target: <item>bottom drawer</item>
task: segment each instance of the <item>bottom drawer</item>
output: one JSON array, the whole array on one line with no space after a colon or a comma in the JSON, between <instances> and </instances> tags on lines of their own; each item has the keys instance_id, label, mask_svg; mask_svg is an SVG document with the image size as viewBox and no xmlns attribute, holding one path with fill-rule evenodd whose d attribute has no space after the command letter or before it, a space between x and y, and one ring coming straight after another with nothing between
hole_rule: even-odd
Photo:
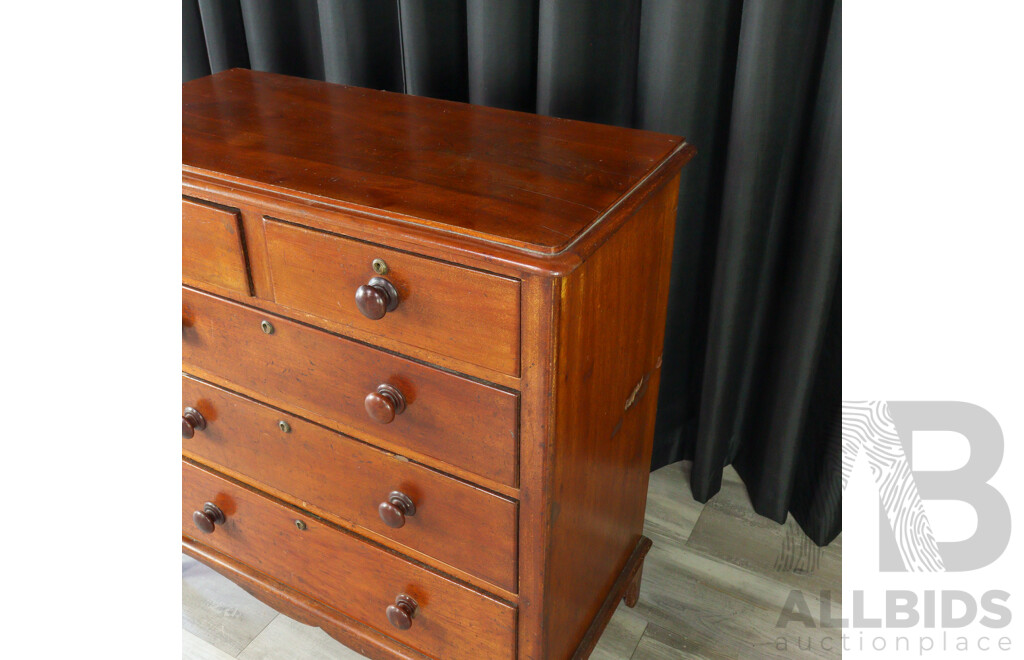
<instances>
[{"instance_id":1,"label":"bottom drawer","mask_svg":"<svg viewBox=\"0 0 1024 660\"><path fill-rule=\"evenodd\" d=\"M515 636L515 607L440 575L347 532L340 531L276 501L183 460L183 534L225 554L376 629L410 647L437 658L513 658ZM396 626L412 623L406 630Z\"/></svg>"}]
</instances>

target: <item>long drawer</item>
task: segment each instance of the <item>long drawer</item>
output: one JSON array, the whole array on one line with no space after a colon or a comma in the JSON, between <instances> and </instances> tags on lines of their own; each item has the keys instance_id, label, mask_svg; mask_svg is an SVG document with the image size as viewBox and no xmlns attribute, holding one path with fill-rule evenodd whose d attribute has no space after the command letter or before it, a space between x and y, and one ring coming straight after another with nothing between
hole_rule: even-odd
<instances>
[{"instance_id":1,"label":"long drawer","mask_svg":"<svg viewBox=\"0 0 1024 660\"><path fill-rule=\"evenodd\" d=\"M350 533L343 532L257 492L240 486L218 475L183 461L183 492L182 525L183 534L271 577L432 657L512 658L515 651L515 607L433 572Z\"/></svg>"},{"instance_id":2,"label":"long drawer","mask_svg":"<svg viewBox=\"0 0 1024 660\"><path fill-rule=\"evenodd\" d=\"M297 226L267 219L264 224L267 250L275 301L280 304L406 344L512 375L519 374L520 310L519 281ZM393 309L380 309L380 318L369 318L358 309L357 291L373 286L390 287L395 296Z\"/></svg>"},{"instance_id":3,"label":"long drawer","mask_svg":"<svg viewBox=\"0 0 1024 660\"><path fill-rule=\"evenodd\" d=\"M316 507L317 511L357 525L475 576L514 593L516 589L517 506L515 502L339 434L218 387L184 376L182 380L182 404L199 412L204 426L190 431L183 440L183 452L200 461L236 475L264 490L271 490L298 505ZM478 538L488 538L488 552L480 552Z\"/></svg>"},{"instance_id":4,"label":"long drawer","mask_svg":"<svg viewBox=\"0 0 1024 660\"><path fill-rule=\"evenodd\" d=\"M518 394L405 359L317 329L185 287L183 291L183 371L229 384L247 394L266 395L269 404L291 409L319 422L324 420L341 431L389 449L431 457L502 484L516 486L518 435Z\"/></svg>"}]
</instances>

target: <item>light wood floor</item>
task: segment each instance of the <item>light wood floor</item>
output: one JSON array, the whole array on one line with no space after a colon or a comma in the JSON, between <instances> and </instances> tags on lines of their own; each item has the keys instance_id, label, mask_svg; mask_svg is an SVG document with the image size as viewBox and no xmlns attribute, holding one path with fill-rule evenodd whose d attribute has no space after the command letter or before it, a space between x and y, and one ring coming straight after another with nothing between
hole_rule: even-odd
<instances>
[{"instance_id":1,"label":"light wood floor","mask_svg":"<svg viewBox=\"0 0 1024 660\"><path fill-rule=\"evenodd\" d=\"M799 590L815 622L820 622L821 591L832 592L831 618L838 619L841 605L841 538L825 549L816 548L791 519L783 526L755 515L743 487L732 468L727 468L722 491L705 506L689 498L689 463L680 463L652 472L644 531L655 543L646 560L639 604L632 610L621 604L592 656L593 660L657 660L705 658L841 658L840 630L804 627L800 622L777 628L780 613L792 590ZM192 660L346 660L362 658L318 629L302 625L270 609L215 572L182 555L183 657Z\"/></svg>"}]
</instances>

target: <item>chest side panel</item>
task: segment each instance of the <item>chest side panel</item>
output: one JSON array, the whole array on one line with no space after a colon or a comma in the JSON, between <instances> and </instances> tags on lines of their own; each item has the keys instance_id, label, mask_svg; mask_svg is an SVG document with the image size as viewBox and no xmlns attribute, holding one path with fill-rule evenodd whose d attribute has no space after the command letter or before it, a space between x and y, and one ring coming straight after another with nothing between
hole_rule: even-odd
<instances>
[{"instance_id":1,"label":"chest side panel","mask_svg":"<svg viewBox=\"0 0 1024 660\"><path fill-rule=\"evenodd\" d=\"M658 189L626 224L582 266L562 281L556 355L555 429L551 460L549 542L544 600L545 658L569 658L573 653L641 537L651 456L678 182L678 176Z\"/></svg>"}]
</instances>

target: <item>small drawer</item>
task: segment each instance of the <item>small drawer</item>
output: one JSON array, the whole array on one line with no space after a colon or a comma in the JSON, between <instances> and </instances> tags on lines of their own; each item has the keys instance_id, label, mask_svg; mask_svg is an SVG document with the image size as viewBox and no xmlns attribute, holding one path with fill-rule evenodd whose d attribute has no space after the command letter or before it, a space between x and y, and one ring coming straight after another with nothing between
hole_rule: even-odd
<instances>
[{"instance_id":1,"label":"small drawer","mask_svg":"<svg viewBox=\"0 0 1024 660\"><path fill-rule=\"evenodd\" d=\"M182 382L183 404L201 414L202 428L186 425L182 449L192 457L233 474L263 490L270 490L297 505L309 507L372 531L511 592L516 592L516 502L473 486L215 386L184 376ZM488 538L488 552L480 552L478 538Z\"/></svg>"},{"instance_id":2,"label":"small drawer","mask_svg":"<svg viewBox=\"0 0 1024 660\"><path fill-rule=\"evenodd\" d=\"M189 199L182 199L182 281L186 284L219 292L227 292L249 296L253 293L247 262L241 216L238 210Z\"/></svg>"},{"instance_id":3,"label":"small drawer","mask_svg":"<svg viewBox=\"0 0 1024 660\"><path fill-rule=\"evenodd\" d=\"M183 370L286 409L356 437L400 453L414 452L509 486L517 486L518 394L402 358L305 325L187 288L183 292Z\"/></svg>"},{"instance_id":4,"label":"small drawer","mask_svg":"<svg viewBox=\"0 0 1024 660\"><path fill-rule=\"evenodd\" d=\"M515 607L427 569L351 533L347 533L263 495L188 462L183 462L182 491L182 534L224 554L375 629L433 658L454 657L512 659L515 639Z\"/></svg>"},{"instance_id":5,"label":"small drawer","mask_svg":"<svg viewBox=\"0 0 1024 660\"><path fill-rule=\"evenodd\" d=\"M268 259L273 283L274 299L277 303L390 340L514 376L519 375L520 329L520 285L519 281L268 219L264 222Z\"/></svg>"}]
</instances>

